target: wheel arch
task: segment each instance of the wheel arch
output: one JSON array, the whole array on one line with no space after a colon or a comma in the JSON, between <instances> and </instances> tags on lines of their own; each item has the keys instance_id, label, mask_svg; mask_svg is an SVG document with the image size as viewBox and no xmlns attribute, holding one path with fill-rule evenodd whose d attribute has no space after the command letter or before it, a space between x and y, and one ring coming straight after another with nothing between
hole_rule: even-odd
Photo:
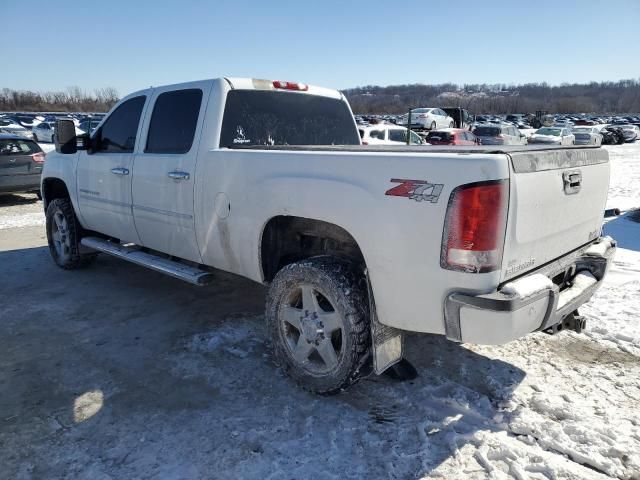
<instances>
[{"instance_id":1,"label":"wheel arch","mask_svg":"<svg viewBox=\"0 0 640 480\"><path fill-rule=\"evenodd\" d=\"M70 192L66 184L62 179L55 177L49 177L42 180L42 185L41 192L43 199L43 203L45 211L51 201L57 198L71 198Z\"/></svg>"},{"instance_id":2,"label":"wheel arch","mask_svg":"<svg viewBox=\"0 0 640 480\"><path fill-rule=\"evenodd\" d=\"M278 215L270 218L265 224L262 230L259 243L260 264L263 282L271 282L279 270L290 263L318 255L331 255L352 261L365 267L365 259L359 244L354 237L348 230L337 224L323 220L296 216Z\"/></svg>"}]
</instances>

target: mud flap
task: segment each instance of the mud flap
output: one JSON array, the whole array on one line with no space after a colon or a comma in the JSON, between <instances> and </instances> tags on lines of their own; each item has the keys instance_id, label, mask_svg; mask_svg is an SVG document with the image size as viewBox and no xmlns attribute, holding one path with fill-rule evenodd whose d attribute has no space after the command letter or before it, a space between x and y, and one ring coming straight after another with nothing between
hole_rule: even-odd
<instances>
[{"instance_id":1,"label":"mud flap","mask_svg":"<svg viewBox=\"0 0 640 480\"><path fill-rule=\"evenodd\" d=\"M403 357L403 349L404 337L402 331L382 324L378 320L372 289L367 272L365 271L367 282L369 301L369 307L371 326L371 333L373 352L373 364L374 370L377 375L381 374L390 367L399 362Z\"/></svg>"}]
</instances>

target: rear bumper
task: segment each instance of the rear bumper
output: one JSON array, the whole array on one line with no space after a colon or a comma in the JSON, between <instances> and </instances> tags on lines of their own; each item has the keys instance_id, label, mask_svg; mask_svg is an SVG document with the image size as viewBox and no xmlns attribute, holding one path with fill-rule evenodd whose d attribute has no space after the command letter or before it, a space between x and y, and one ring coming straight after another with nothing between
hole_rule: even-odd
<instances>
[{"instance_id":1,"label":"rear bumper","mask_svg":"<svg viewBox=\"0 0 640 480\"><path fill-rule=\"evenodd\" d=\"M503 344L537 330L543 330L557 324L589 300L602 283L616 250L616 241L608 237L603 237L586 247L558 260L546 268L541 269L504 285L497 292L481 295L472 295L461 293L451 293L445 301L445 327L447 339L459 342L483 344ZM561 291L551 280L564 273L572 285Z\"/></svg>"}]
</instances>

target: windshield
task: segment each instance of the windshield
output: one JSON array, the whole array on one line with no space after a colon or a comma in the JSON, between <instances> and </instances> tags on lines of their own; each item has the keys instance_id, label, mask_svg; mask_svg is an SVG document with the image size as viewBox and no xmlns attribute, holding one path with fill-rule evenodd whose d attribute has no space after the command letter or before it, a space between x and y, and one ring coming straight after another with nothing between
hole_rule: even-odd
<instances>
[{"instance_id":1,"label":"windshield","mask_svg":"<svg viewBox=\"0 0 640 480\"><path fill-rule=\"evenodd\" d=\"M360 139L351 113L346 103L341 100L320 96L287 92L252 90L232 90L228 94L223 118L220 147L284 145L360 145Z\"/></svg>"},{"instance_id":2,"label":"windshield","mask_svg":"<svg viewBox=\"0 0 640 480\"><path fill-rule=\"evenodd\" d=\"M496 127L487 127L479 126L481 127L476 127L473 132L475 135L480 136L497 136L501 134L501 129Z\"/></svg>"},{"instance_id":3,"label":"windshield","mask_svg":"<svg viewBox=\"0 0 640 480\"><path fill-rule=\"evenodd\" d=\"M541 135L560 136L561 132L561 129L553 128L542 128L537 131L534 133Z\"/></svg>"}]
</instances>

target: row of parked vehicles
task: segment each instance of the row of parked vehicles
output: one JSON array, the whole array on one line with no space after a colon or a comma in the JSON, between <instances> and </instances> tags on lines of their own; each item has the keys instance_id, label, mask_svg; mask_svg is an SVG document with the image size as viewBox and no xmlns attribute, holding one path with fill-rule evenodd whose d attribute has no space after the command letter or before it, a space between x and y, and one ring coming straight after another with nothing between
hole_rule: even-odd
<instances>
[{"instance_id":1,"label":"row of parked vehicles","mask_svg":"<svg viewBox=\"0 0 640 480\"><path fill-rule=\"evenodd\" d=\"M0 133L16 135L25 138L32 139L38 142L53 142L55 122L60 119L72 120L76 128L78 136L85 133L91 133L97 126L103 117L103 113L48 114L44 113L40 114L36 113L0 113Z\"/></svg>"},{"instance_id":2,"label":"row of parked vehicles","mask_svg":"<svg viewBox=\"0 0 640 480\"><path fill-rule=\"evenodd\" d=\"M416 108L404 115L356 116L362 141L366 144L398 144L407 143L407 127L413 131L409 144L458 145L524 145L528 144L559 145L586 145L619 144L632 142L640 138L640 118L635 116L618 117L549 115L545 112L502 116L480 115L473 116L463 108Z\"/></svg>"}]
</instances>

